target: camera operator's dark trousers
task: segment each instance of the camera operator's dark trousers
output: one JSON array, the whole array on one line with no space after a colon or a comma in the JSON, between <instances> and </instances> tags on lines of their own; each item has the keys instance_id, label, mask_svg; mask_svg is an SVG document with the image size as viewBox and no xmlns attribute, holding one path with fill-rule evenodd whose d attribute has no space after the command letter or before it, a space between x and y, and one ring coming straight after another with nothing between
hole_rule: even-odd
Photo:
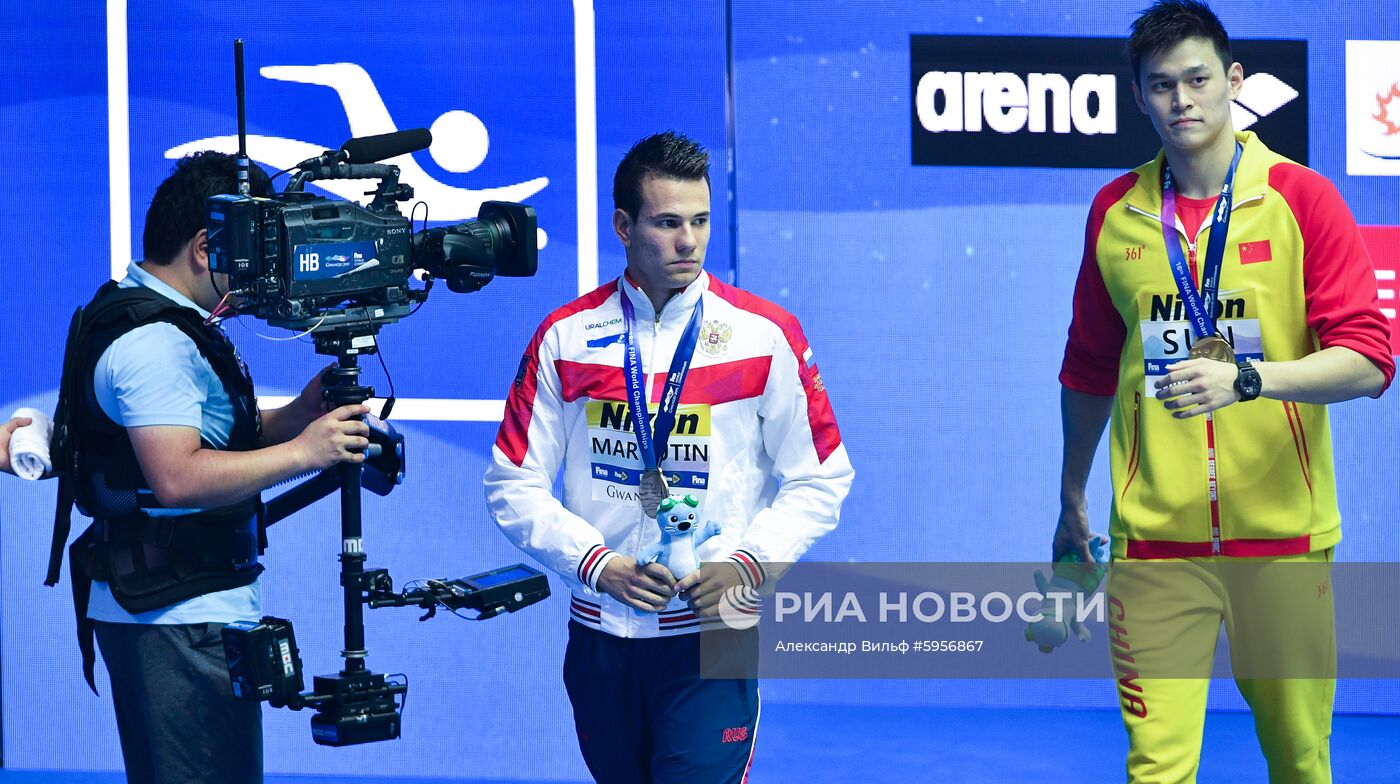
<instances>
[{"instance_id":1,"label":"camera operator's dark trousers","mask_svg":"<svg viewBox=\"0 0 1400 784\"><path fill-rule=\"evenodd\" d=\"M255 784L262 781L261 703L236 700L232 694L221 636L222 624L158 625L96 622L96 637L109 674L127 778L131 784Z\"/></svg>"},{"instance_id":2,"label":"camera operator's dark trousers","mask_svg":"<svg viewBox=\"0 0 1400 784\"><path fill-rule=\"evenodd\" d=\"M563 677L573 708L580 748L589 769L598 784L740 784L745 781L753 752L759 716L757 682L754 678L714 679L700 677L700 633L667 637L631 639L617 637L570 621ZM753 672L756 659L756 629L743 632L715 631L705 645L723 646L721 655L751 663L730 671Z\"/></svg>"}]
</instances>

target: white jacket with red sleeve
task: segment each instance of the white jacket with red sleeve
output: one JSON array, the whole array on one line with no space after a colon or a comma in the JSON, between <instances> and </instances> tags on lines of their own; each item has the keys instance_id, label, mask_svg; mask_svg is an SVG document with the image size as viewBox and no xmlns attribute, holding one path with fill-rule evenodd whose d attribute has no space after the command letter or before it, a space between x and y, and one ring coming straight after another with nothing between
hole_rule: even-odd
<instances>
[{"instance_id":1,"label":"white jacket with red sleeve","mask_svg":"<svg viewBox=\"0 0 1400 784\"><path fill-rule=\"evenodd\" d=\"M554 311L538 328L522 358L485 478L486 501L497 524L513 543L562 577L572 589L571 618L620 637L649 637L696 632L703 626L678 598L663 612L641 614L596 589L605 564L620 553L635 558L660 541L656 520L644 514L635 496L642 467L628 407L624 377L622 296L630 297L636 313L636 336L647 384L647 400L654 412L678 343L696 305L703 299L703 322L662 467L674 494L693 494L701 500L701 521L717 521L721 532L699 547L703 561L734 560L746 582L756 587L769 577L766 565L796 562L820 536L834 528L854 475L812 353L796 319L780 307L704 274L670 299L658 315L646 295L624 276ZM564 469L562 503L552 492L560 466Z\"/></svg>"}]
</instances>

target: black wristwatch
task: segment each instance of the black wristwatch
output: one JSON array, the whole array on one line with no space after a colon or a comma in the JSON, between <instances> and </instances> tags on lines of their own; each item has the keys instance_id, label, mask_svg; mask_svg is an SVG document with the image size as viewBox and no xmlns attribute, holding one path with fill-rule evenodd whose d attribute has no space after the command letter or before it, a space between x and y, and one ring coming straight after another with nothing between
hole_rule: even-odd
<instances>
[{"instance_id":1,"label":"black wristwatch","mask_svg":"<svg viewBox=\"0 0 1400 784\"><path fill-rule=\"evenodd\" d=\"M1262 389L1262 384L1260 376L1249 360L1241 360L1236 363L1238 368L1238 374L1233 386L1238 395L1240 402L1254 400L1260 396Z\"/></svg>"}]
</instances>

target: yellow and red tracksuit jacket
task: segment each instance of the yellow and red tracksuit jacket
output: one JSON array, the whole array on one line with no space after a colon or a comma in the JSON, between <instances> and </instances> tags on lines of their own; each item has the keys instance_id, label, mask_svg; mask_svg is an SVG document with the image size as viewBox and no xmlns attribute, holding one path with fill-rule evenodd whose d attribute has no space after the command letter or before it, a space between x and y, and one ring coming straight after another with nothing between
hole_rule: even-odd
<instances>
[{"instance_id":1,"label":"yellow and red tracksuit jacket","mask_svg":"<svg viewBox=\"0 0 1400 784\"><path fill-rule=\"evenodd\" d=\"M1192 334L1171 272L1160 222L1163 154L1101 188L1091 207L1061 377L1062 385L1086 394L1116 396L1110 427L1113 498L1110 527L1115 558L1260 557L1304 553L1332 547L1341 538L1326 406L1260 399L1219 409L1211 415L1178 420L1154 396L1152 385L1165 364L1186 359ZM1228 239L1221 272L1217 328L1233 340L1239 357L1275 361L1295 360L1329 346L1346 346L1373 361L1390 384L1396 366L1389 347L1389 325L1379 309L1374 271L1353 217L1333 185L1319 174L1269 150L1252 132L1236 134L1244 149L1236 175ZM1178 220L1178 234L1195 277L1209 240L1209 221L1190 239ZM1210 475L1210 450L1215 454L1215 498Z\"/></svg>"}]
</instances>

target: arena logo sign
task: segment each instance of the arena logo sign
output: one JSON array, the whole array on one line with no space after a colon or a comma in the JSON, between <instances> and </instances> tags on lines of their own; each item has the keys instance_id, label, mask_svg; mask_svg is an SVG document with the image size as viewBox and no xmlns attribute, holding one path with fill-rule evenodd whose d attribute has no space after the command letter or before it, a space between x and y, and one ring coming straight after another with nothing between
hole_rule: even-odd
<instances>
[{"instance_id":1,"label":"arena logo sign","mask_svg":"<svg viewBox=\"0 0 1400 784\"><path fill-rule=\"evenodd\" d=\"M1150 158L1161 145L1151 125L1136 106L1122 39L911 35L911 123L913 164L920 165L1016 166L1070 168L1131 168ZM1232 111L1237 130L1253 129L1275 150L1300 162L1307 163L1306 43L1301 41L1232 41L1235 57L1246 69L1246 81Z\"/></svg>"},{"instance_id":2,"label":"arena logo sign","mask_svg":"<svg viewBox=\"0 0 1400 784\"><path fill-rule=\"evenodd\" d=\"M1046 133L1048 129L1059 134L1074 132L1085 134L1117 133L1116 80L1112 74L1083 74L1070 82L1065 76L1055 73L1031 73L1025 79L1008 72L958 72L930 71L920 78L916 89L915 108L922 128L934 133L982 130L984 120L988 128L999 133L1008 134L1026 130L1032 133Z\"/></svg>"}]
</instances>

